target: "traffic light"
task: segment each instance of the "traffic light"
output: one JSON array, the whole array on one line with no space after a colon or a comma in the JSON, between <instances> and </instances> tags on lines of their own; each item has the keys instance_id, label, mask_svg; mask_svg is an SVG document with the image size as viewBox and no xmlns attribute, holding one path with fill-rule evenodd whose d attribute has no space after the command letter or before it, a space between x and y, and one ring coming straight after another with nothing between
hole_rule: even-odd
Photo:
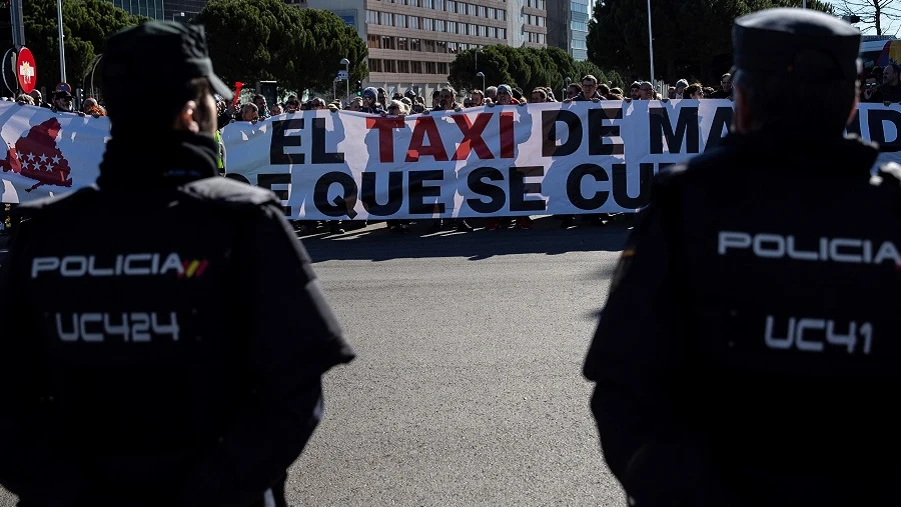
<instances>
[{"instance_id":1,"label":"traffic light","mask_svg":"<svg viewBox=\"0 0 901 507\"><path fill-rule=\"evenodd\" d=\"M360 81L356 81L357 88L356 89L356 94L357 96L361 96L362 94L362 82Z\"/></svg>"}]
</instances>

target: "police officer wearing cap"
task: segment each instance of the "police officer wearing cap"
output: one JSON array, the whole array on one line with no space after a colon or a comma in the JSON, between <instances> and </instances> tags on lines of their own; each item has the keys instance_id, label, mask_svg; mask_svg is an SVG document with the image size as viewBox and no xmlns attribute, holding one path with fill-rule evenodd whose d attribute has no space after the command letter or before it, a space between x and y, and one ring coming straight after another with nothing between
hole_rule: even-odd
<instances>
[{"instance_id":1,"label":"police officer wearing cap","mask_svg":"<svg viewBox=\"0 0 901 507\"><path fill-rule=\"evenodd\" d=\"M738 18L734 25L735 113L732 131L721 144L684 164L673 166L657 176L650 205L642 210L613 278L611 289L583 370L596 385L591 402L607 464L636 506L901 506L901 426L895 405L901 373L901 312L897 309L901 282L901 186L892 167L871 178L878 148L842 134L856 107L859 31L832 16L808 10L773 9Z\"/></svg>"},{"instance_id":2,"label":"police officer wearing cap","mask_svg":"<svg viewBox=\"0 0 901 507\"><path fill-rule=\"evenodd\" d=\"M355 357L324 298L306 252L286 222L274 194L217 176L216 113L213 92L229 98L232 93L213 72L202 27L170 22L151 22L111 35L103 55L102 80L112 130L96 185L66 195L19 206L23 212L0 283L0 355L4 362L0 371L0 484L19 496L21 506L74 507L244 506L284 505L285 471L300 454L322 416L321 375L334 366ZM158 114L149 116L132 102L137 92L157 95Z\"/></svg>"}]
</instances>

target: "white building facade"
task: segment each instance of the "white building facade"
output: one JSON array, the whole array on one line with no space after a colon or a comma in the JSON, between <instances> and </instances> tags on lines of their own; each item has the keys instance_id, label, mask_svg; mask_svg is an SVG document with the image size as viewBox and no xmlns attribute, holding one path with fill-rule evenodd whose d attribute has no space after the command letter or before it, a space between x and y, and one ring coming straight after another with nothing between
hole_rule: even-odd
<instances>
[{"instance_id":1,"label":"white building facade","mask_svg":"<svg viewBox=\"0 0 901 507\"><path fill-rule=\"evenodd\" d=\"M355 28L368 46L370 75L362 86L384 87L391 94L412 88L420 95L429 97L433 91L447 84L450 65L459 52L491 45L502 45L542 47L547 45L546 12L543 5L546 0L369 0L287 0L292 4L305 8L325 9L334 12ZM351 83L352 90L357 83Z\"/></svg>"}]
</instances>

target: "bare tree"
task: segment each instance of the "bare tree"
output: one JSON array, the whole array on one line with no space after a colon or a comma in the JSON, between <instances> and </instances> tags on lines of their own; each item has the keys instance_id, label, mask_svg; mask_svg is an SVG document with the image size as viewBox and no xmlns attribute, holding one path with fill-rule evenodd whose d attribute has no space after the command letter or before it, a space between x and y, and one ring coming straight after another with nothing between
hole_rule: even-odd
<instances>
[{"instance_id":1,"label":"bare tree","mask_svg":"<svg viewBox=\"0 0 901 507\"><path fill-rule=\"evenodd\" d=\"M875 28L876 35L883 35L885 31L882 24L883 20L893 21L901 20L901 8L898 0L842 0L841 4L835 6L838 14L850 16L856 16L860 18L860 23Z\"/></svg>"}]
</instances>

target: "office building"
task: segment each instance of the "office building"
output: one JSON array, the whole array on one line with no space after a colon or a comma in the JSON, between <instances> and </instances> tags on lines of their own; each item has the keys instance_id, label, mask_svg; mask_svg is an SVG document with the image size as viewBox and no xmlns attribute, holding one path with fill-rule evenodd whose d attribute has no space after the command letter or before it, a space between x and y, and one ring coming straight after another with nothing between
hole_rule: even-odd
<instances>
[{"instance_id":1,"label":"office building","mask_svg":"<svg viewBox=\"0 0 901 507\"><path fill-rule=\"evenodd\" d=\"M187 22L191 22L196 15L202 10L209 0L110 0L114 5L125 10L131 14L136 15L146 16L153 19L160 20Z\"/></svg>"},{"instance_id":2,"label":"office building","mask_svg":"<svg viewBox=\"0 0 901 507\"><path fill-rule=\"evenodd\" d=\"M208 3L208 0L165 0L164 8L165 18L170 21L184 22L188 23L192 21Z\"/></svg>"},{"instance_id":3,"label":"office building","mask_svg":"<svg viewBox=\"0 0 901 507\"><path fill-rule=\"evenodd\" d=\"M538 48L547 46L547 17L546 0L525 0L523 1L518 1L517 9L520 13L520 19L513 18L515 25L510 27L515 32L518 27L522 39L512 41L512 45L517 46L534 47Z\"/></svg>"},{"instance_id":4,"label":"office building","mask_svg":"<svg viewBox=\"0 0 901 507\"><path fill-rule=\"evenodd\" d=\"M547 29L548 27L547 42L548 46L562 49L571 55L571 0L547 0Z\"/></svg>"},{"instance_id":5,"label":"office building","mask_svg":"<svg viewBox=\"0 0 901 507\"><path fill-rule=\"evenodd\" d=\"M164 14L164 0L111 0L114 5L125 10L131 14L145 16L153 19L160 20L165 19Z\"/></svg>"},{"instance_id":6,"label":"office building","mask_svg":"<svg viewBox=\"0 0 901 507\"><path fill-rule=\"evenodd\" d=\"M591 18L593 8L589 0L548 0L548 18L547 22L548 28L548 45L565 50L574 60L581 61L587 60L587 47L588 23Z\"/></svg>"},{"instance_id":7,"label":"office building","mask_svg":"<svg viewBox=\"0 0 901 507\"><path fill-rule=\"evenodd\" d=\"M507 45L541 47L546 45L546 13L543 0L450 0L286 0L290 4L305 8L319 8L334 12L355 28L368 46L370 75L364 86L382 86L391 94L412 88L421 95L428 96L436 89L446 84L451 63L459 52L491 45ZM335 62L336 72L341 67Z\"/></svg>"}]
</instances>

